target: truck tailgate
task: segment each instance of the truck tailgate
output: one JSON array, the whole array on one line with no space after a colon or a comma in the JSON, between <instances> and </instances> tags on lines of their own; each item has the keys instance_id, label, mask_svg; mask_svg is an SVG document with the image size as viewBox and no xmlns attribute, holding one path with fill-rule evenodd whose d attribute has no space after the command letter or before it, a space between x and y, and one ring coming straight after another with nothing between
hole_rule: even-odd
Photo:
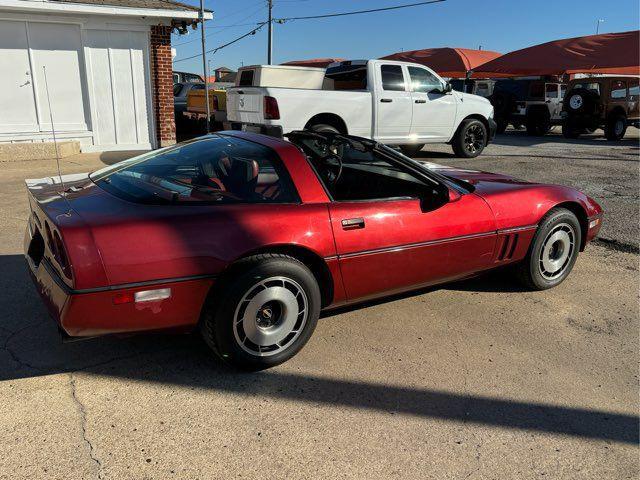
<instances>
[{"instance_id":1,"label":"truck tailgate","mask_svg":"<svg viewBox=\"0 0 640 480\"><path fill-rule=\"evenodd\" d=\"M264 123L263 105L264 103L265 89L257 87L242 87L240 88L232 88L227 91L227 117L230 121L248 123Z\"/></svg>"}]
</instances>

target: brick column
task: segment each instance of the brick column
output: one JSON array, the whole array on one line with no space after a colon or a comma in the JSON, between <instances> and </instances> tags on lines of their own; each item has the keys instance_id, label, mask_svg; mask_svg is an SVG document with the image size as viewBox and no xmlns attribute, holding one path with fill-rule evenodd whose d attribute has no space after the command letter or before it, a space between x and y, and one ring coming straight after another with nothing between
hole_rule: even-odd
<instances>
[{"instance_id":1,"label":"brick column","mask_svg":"<svg viewBox=\"0 0 640 480\"><path fill-rule=\"evenodd\" d=\"M157 144L161 147L176 144L176 134L174 112L173 81L172 73L171 36L172 27L153 25L151 31L150 51L151 55L151 71L153 94L153 103L156 131Z\"/></svg>"}]
</instances>

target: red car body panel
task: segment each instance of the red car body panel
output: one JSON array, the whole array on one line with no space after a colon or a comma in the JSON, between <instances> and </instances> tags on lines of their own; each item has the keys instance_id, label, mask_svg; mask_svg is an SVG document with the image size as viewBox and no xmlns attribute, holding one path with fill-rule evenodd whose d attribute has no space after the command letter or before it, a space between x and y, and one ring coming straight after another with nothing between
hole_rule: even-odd
<instances>
[{"instance_id":1,"label":"red car body panel","mask_svg":"<svg viewBox=\"0 0 640 480\"><path fill-rule=\"evenodd\" d=\"M84 175L65 179L66 199L59 196L60 184L42 181L29 185L31 213L24 249L33 279L52 316L69 336L86 336L110 333L161 330L191 330L197 325L205 299L216 279L233 262L252 253L286 247L302 249L325 263L334 288L325 309L472 275L500 265L523 259L540 220L555 205L568 203L584 210L584 218L593 219L603 215L599 205L581 193L566 187L531 184L500 175L446 168L436 169L440 173L472 184L476 192L454 196L450 202L434 210L424 212L418 199L332 203L303 153L291 143L265 136L239 132L225 133L270 147L279 155L297 190L301 202L293 204L173 205L147 205L128 202L109 194ZM170 287L170 298L141 303L114 304L115 296ZM62 268L45 233L46 228L63 239L70 268ZM43 259L36 264L30 257L37 231L45 238ZM344 227L341 221L355 218L364 220L364 228ZM597 234L601 221L587 233L587 241Z\"/></svg>"}]
</instances>

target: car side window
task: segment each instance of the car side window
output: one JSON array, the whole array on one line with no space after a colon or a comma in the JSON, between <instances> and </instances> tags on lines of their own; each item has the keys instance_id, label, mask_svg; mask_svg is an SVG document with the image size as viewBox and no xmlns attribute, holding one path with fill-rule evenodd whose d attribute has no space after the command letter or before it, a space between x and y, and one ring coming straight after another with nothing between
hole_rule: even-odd
<instances>
[{"instance_id":1,"label":"car side window","mask_svg":"<svg viewBox=\"0 0 640 480\"><path fill-rule=\"evenodd\" d=\"M544 97L545 88L543 83L535 82L530 85L529 94L529 96L532 98L540 99Z\"/></svg>"},{"instance_id":2,"label":"car side window","mask_svg":"<svg viewBox=\"0 0 640 480\"><path fill-rule=\"evenodd\" d=\"M415 92L429 93L435 90L441 90L443 86L441 82L437 77L427 70L422 68L409 66L408 68L412 90Z\"/></svg>"},{"instance_id":3,"label":"car side window","mask_svg":"<svg viewBox=\"0 0 640 480\"><path fill-rule=\"evenodd\" d=\"M333 143L312 138L293 139L294 143L301 147L313 167L325 189L333 201L354 201L420 198L424 199L434 190L430 189L425 180L410 169L389 159L389 157L372 148L357 148L347 143Z\"/></svg>"},{"instance_id":4,"label":"car side window","mask_svg":"<svg viewBox=\"0 0 640 480\"><path fill-rule=\"evenodd\" d=\"M640 95L640 84L636 81L631 81L629 85L629 99L632 100L636 101L637 100L639 95Z\"/></svg>"},{"instance_id":5,"label":"car side window","mask_svg":"<svg viewBox=\"0 0 640 480\"><path fill-rule=\"evenodd\" d=\"M620 81L613 81L611 88L611 98L616 99L621 99L626 98L627 94L626 87L626 82Z\"/></svg>"},{"instance_id":6,"label":"car side window","mask_svg":"<svg viewBox=\"0 0 640 480\"><path fill-rule=\"evenodd\" d=\"M560 87L560 98L563 99L564 99L566 93L567 87L567 85L563 84Z\"/></svg>"},{"instance_id":7,"label":"car side window","mask_svg":"<svg viewBox=\"0 0 640 480\"><path fill-rule=\"evenodd\" d=\"M132 202L150 204L192 204L275 203L289 203L298 201L298 195L287 171L276 152L267 147L241 139L222 136L200 138L125 161L91 174L92 180L110 193Z\"/></svg>"},{"instance_id":8,"label":"car side window","mask_svg":"<svg viewBox=\"0 0 640 480\"><path fill-rule=\"evenodd\" d=\"M545 94L546 98L558 98L558 85L556 84L546 84L545 87Z\"/></svg>"},{"instance_id":9,"label":"car side window","mask_svg":"<svg viewBox=\"0 0 640 480\"><path fill-rule=\"evenodd\" d=\"M400 65L381 65L380 69L381 73L382 84L383 90L392 91L405 91L406 89L402 68Z\"/></svg>"}]
</instances>

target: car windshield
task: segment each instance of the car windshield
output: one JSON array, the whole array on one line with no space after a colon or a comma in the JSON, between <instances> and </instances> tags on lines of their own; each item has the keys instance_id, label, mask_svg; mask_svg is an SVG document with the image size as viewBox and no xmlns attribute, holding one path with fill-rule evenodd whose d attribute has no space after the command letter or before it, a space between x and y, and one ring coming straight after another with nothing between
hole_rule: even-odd
<instances>
[{"instance_id":1,"label":"car windshield","mask_svg":"<svg viewBox=\"0 0 640 480\"><path fill-rule=\"evenodd\" d=\"M286 170L275 152L264 146L230 136L210 135L174 146L154 151L99 170L90 175L91 180L108 192L120 198L137 203L154 204L215 204L238 203L263 203L267 202L286 203L297 201L297 195Z\"/></svg>"}]
</instances>

